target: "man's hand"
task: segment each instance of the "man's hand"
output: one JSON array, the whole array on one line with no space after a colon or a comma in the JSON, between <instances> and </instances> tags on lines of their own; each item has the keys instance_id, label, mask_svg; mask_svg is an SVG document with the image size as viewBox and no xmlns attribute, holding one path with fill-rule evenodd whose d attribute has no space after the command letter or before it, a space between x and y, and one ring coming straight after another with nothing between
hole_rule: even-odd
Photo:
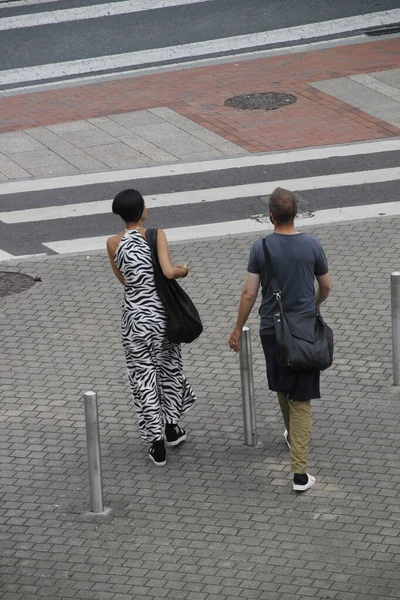
<instances>
[{"instance_id":1,"label":"man's hand","mask_svg":"<svg viewBox=\"0 0 400 600\"><path fill-rule=\"evenodd\" d=\"M236 352L238 352L240 347L240 340L242 333L243 332L239 329L235 328L232 333L229 340L229 344L230 348Z\"/></svg>"}]
</instances>

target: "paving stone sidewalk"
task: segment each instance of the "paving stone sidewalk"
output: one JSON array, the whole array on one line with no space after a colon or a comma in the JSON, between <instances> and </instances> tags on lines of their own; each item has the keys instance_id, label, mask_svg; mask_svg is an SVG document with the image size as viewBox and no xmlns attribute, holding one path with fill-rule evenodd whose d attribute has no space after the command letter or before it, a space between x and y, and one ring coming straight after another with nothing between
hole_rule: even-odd
<instances>
[{"instance_id":1,"label":"paving stone sidewalk","mask_svg":"<svg viewBox=\"0 0 400 600\"><path fill-rule=\"evenodd\" d=\"M323 399L313 402L314 428L310 456L310 471L317 476L317 486L301 497L291 491L288 454L276 400L266 388L263 359L256 334L257 314L251 316L258 427L262 447L251 449L243 447L238 358L228 350L227 339L233 325L252 235L173 245L173 258L190 262L194 273L185 283L204 316L205 332L199 341L184 349L186 371L198 394L198 404L183 421L189 433L185 446L169 453L167 466L161 469L151 465L140 442L129 395L119 336L119 319L122 288L112 276L105 254L78 255L0 265L1 270L24 272L44 279L26 292L1 299L0 447L1 451L0 586L2 600L73 599L94 600L169 599L173 600L302 599L372 600L400 598L400 502L400 398L389 391L391 365L389 273L399 267L400 218L319 227L317 232L328 254L335 289L323 312L336 333L336 364L323 377ZM105 501L114 511L103 521L84 514L88 502L83 404L83 392L94 387L99 392Z\"/></svg>"}]
</instances>

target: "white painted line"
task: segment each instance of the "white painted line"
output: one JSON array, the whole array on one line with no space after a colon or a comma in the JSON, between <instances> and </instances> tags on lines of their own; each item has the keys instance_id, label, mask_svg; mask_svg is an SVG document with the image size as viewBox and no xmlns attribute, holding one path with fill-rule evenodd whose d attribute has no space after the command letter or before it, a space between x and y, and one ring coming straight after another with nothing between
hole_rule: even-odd
<instances>
[{"instance_id":1,"label":"white painted line","mask_svg":"<svg viewBox=\"0 0 400 600\"><path fill-rule=\"evenodd\" d=\"M167 47L99 57L6 70L0 72L0 80L2 85L10 85L23 82L61 78L86 73L93 73L116 69L150 64L156 62L160 62L224 52L257 47L286 42L356 31L364 28L391 24L400 20L400 9L393 9L374 13L269 31Z\"/></svg>"},{"instance_id":2,"label":"white painted line","mask_svg":"<svg viewBox=\"0 0 400 600\"><path fill-rule=\"evenodd\" d=\"M116 171L109 171L41 179L14 181L0 183L0 196L3 195L74 187L132 180L148 179L218 171L230 169L266 165L286 164L346 156L355 156L394 151L400 150L400 139L396 138L385 139L341 145L325 146L295 150L248 155L231 158L194 162L163 165Z\"/></svg>"},{"instance_id":3,"label":"white painted line","mask_svg":"<svg viewBox=\"0 0 400 600\"><path fill-rule=\"evenodd\" d=\"M195 226L182 227L165 230L168 240L172 242L185 241L213 237L223 237L229 235L235 235L268 231L272 229L272 225L268 223L263 223L250 219L231 221L219 223L211 223ZM313 227L319 225L328 225L332 223L362 220L373 218L380 218L384 216L400 216L400 202L358 206L317 211L312 218L300 218L296 220L296 228ZM42 244L60 255L78 252L105 251L107 236L57 241Z\"/></svg>"},{"instance_id":4,"label":"white painted line","mask_svg":"<svg viewBox=\"0 0 400 600\"><path fill-rule=\"evenodd\" d=\"M4 251L0 250L0 261L10 260L16 258L16 257L11 254L8 253Z\"/></svg>"},{"instance_id":5,"label":"white painted line","mask_svg":"<svg viewBox=\"0 0 400 600\"><path fill-rule=\"evenodd\" d=\"M55 24L66 22L98 18L132 13L160 8L194 4L200 2L205 2L210 0L125 0L125 1L102 4L69 9L64 9L38 13L26 14L10 17L5 17L0 19L0 30L6 30Z\"/></svg>"},{"instance_id":6,"label":"white painted line","mask_svg":"<svg viewBox=\"0 0 400 600\"><path fill-rule=\"evenodd\" d=\"M24 255L15 255L15 256L2 251L0 251L0 262L3 262L13 260L21 260L39 258L46 256L50 255L47 253L30 254ZM54 0L50 0L48 1L52 1Z\"/></svg>"},{"instance_id":7,"label":"white painted line","mask_svg":"<svg viewBox=\"0 0 400 600\"><path fill-rule=\"evenodd\" d=\"M306 43L302 43L298 45L282 46L265 50L239 53L210 58L160 65L152 67L146 67L139 69L78 77L70 79L47 83L33 84L0 90L0 97L4 97L22 94L74 86L81 85L86 82L95 83L103 83L107 80L114 80L129 77L140 77L149 74L172 71L173 70L185 70L195 67L222 64L235 61L239 62L250 59L254 60L260 58L264 58L277 55L304 52L308 52L314 50L335 47L342 45L352 45L360 43L365 43L367 39L365 35L359 35L350 37ZM391 39L395 34L380 36L379 40Z\"/></svg>"},{"instance_id":8,"label":"white painted line","mask_svg":"<svg viewBox=\"0 0 400 600\"><path fill-rule=\"evenodd\" d=\"M285 180L281 180L257 183L179 192L145 196L146 205L148 209L227 200L270 194L278 186L295 191L344 187L400 180L400 167L392 168L344 173ZM33 222L111 213L111 200L99 201L12 211L0 213L0 222L10 224Z\"/></svg>"}]
</instances>

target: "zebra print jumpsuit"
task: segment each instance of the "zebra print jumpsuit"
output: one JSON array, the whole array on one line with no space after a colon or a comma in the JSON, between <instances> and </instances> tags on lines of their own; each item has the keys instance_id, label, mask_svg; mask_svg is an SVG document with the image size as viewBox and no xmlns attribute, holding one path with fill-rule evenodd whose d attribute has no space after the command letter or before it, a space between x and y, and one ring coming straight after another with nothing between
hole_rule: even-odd
<instances>
[{"instance_id":1,"label":"zebra print jumpsuit","mask_svg":"<svg viewBox=\"0 0 400 600\"><path fill-rule=\"evenodd\" d=\"M151 251L147 242L137 230L128 230L123 237L114 256L114 262L124 277L125 283L124 301L121 320L122 332L122 342L125 353L132 395L137 414L142 439L149 444L164 437L164 428L166 424L177 424L182 416L192 405L196 398L182 371L181 349L179 344L170 343L165 334L165 312L155 288Z\"/></svg>"}]
</instances>

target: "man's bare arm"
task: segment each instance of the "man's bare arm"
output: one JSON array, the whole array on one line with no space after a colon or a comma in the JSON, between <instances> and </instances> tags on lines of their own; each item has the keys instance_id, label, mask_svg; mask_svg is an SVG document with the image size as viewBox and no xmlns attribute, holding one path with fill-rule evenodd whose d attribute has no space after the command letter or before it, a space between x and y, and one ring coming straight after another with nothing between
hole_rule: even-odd
<instances>
[{"instance_id":1,"label":"man's bare arm","mask_svg":"<svg viewBox=\"0 0 400 600\"><path fill-rule=\"evenodd\" d=\"M229 342L230 348L238 353L240 340L242 329L246 322L257 299L260 282L260 278L258 274L248 273L247 281L241 296L237 320L235 328L231 335Z\"/></svg>"},{"instance_id":2,"label":"man's bare arm","mask_svg":"<svg viewBox=\"0 0 400 600\"><path fill-rule=\"evenodd\" d=\"M316 294L316 301L318 306L327 299L330 293L332 287L331 278L329 273L321 276L317 276L318 288Z\"/></svg>"}]
</instances>

